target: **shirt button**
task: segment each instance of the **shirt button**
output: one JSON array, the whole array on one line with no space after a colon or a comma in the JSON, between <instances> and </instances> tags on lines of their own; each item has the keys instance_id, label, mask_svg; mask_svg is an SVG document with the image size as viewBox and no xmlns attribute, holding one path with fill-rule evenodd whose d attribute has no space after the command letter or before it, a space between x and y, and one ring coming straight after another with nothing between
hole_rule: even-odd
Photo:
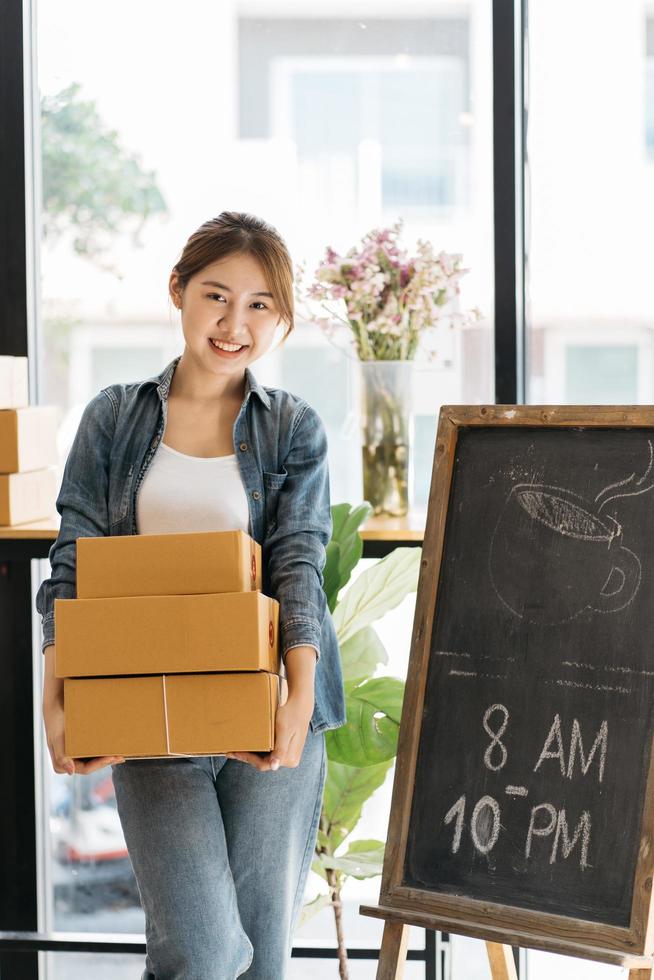
<instances>
[{"instance_id":1,"label":"shirt button","mask_svg":"<svg viewBox=\"0 0 654 980\"><path fill-rule=\"evenodd\" d=\"M260 499L261 495L259 491L254 491L252 495L253 497L253 499L258 500Z\"/></svg>"},{"instance_id":2,"label":"shirt button","mask_svg":"<svg viewBox=\"0 0 654 980\"><path fill-rule=\"evenodd\" d=\"M244 442L239 445L239 449L244 452L247 451L247 443Z\"/></svg>"}]
</instances>

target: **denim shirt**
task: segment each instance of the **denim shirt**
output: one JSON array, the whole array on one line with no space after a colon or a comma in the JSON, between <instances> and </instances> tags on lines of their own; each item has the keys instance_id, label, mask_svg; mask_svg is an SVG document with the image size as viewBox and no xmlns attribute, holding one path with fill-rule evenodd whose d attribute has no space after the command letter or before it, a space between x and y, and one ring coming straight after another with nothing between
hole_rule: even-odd
<instances>
[{"instance_id":1,"label":"denim shirt","mask_svg":"<svg viewBox=\"0 0 654 980\"><path fill-rule=\"evenodd\" d=\"M292 646L311 644L319 651L315 677L315 702L310 728L315 732L339 727L346 721L339 649L335 629L322 586L327 544L332 533L326 434L318 414L303 400L283 390L261 386L246 367L244 399L233 427L233 444L249 506L249 533L262 547L263 592L280 602L280 643L282 659ZM36 607L42 618L43 648L55 642L54 599L76 597L76 539L81 536L136 535L136 495L165 430L168 394L179 355L159 374L139 383L113 384L101 390L85 407L65 467L56 506L61 518L59 534L49 552L52 577L42 582L36 596Z\"/></svg>"}]
</instances>

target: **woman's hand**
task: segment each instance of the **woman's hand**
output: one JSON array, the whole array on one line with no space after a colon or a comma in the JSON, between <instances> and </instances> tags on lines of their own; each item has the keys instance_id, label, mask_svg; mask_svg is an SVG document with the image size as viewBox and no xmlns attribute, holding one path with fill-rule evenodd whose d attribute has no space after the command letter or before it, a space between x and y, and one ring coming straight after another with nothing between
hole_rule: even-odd
<instances>
[{"instance_id":1,"label":"woman's hand","mask_svg":"<svg viewBox=\"0 0 654 980\"><path fill-rule=\"evenodd\" d=\"M79 759L73 759L65 755L64 746L64 712L63 703L56 701L43 702L43 717L45 726L47 745L51 757L53 768L56 773L78 774L88 774L107 765L124 761L123 757L97 757L83 760Z\"/></svg>"},{"instance_id":2,"label":"woman's hand","mask_svg":"<svg viewBox=\"0 0 654 980\"><path fill-rule=\"evenodd\" d=\"M293 768L297 767L300 761L314 707L314 687L316 652L313 646L299 646L288 650L285 658L288 684L288 699L277 708L274 749L268 753L240 752L225 753L226 757L249 763L261 771L275 770L282 766Z\"/></svg>"},{"instance_id":3,"label":"woman's hand","mask_svg":"<svg viewBox=\"0 0 654 980\"><path fill-rule=\"evenodd\" d=\"M277 709L275 731L275 742L273 750L269 753L241 752L225 753L226 757L249 763L261 771L275 770L282 766L293 768L297 767L301 758L314 705L312 696L308 698L301 695L289 695L288 700Z\"/></svg>"},{"instance_id":4,"label":"woman's hand","mask_svg":"<svg viewBox=\"0 0 654 980\"><path fill-rule=\"evenodd\" d=\"M63 680L54 675L55 645L45 647L45 661L42 711L46 733L46 740L54 771L58 773L78 774L88 774L107 765L125 761L123 757L97 757L83 760L66 757L64 749L64 715Z\"/></svg>"}]
</instances>

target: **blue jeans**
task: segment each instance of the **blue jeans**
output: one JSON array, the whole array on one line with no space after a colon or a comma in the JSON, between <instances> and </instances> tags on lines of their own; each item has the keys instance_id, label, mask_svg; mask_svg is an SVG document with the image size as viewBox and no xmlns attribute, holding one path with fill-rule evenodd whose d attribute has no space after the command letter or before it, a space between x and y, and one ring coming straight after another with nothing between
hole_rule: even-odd
<instances>
[{"instance_id":1,"label":"blue jeans","mask_svg":"<svg viewBox=\"0 0 654 980\"><path fill-rule=\"evenodd\" d=\"M146 921L146 968L140 980L231 980L244 975L250 980L284 980L292 946L292 938L314 852L326 771L325 736L309 729L299 767L260 772L249 764L219 756L128 760L112 767L118 810Z\"/></svg>"}]
</instances>

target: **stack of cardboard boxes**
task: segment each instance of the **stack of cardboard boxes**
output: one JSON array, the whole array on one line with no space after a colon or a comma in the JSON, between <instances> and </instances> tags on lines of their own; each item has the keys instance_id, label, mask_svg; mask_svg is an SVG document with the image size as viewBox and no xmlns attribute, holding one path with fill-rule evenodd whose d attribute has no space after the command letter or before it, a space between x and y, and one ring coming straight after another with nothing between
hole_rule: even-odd
<instances>
[{"instance_id":1,"label":"stack of cardboard boxes","mask_svg":"<svg viewBox=\"0 0 654 980\"><path fill-rule=\"evenodd\" d=\"M77 538L77 599L55 599L55 673L64 680L65 752L73 758L118 755L129 757L154 757L220 754L229 751L269 751L274 746L275 720L281 685L278 640L278 603L261 592L261 547L243 531L228 531L84 538Z\"/></svg>"},{"instance_id":2,"label":"stack of cardboard boxes","mask_svg":"<svg viewBox=\"0 0 654 980\"><path fill-rule=\"evenodd\" d=\"M0 526L15 525L48 518L54 513L57 488L57 409L53 406L29 406L28 401L28 370L27 357L4 356L0 357Z\"/></svg>"}]
</instances>

